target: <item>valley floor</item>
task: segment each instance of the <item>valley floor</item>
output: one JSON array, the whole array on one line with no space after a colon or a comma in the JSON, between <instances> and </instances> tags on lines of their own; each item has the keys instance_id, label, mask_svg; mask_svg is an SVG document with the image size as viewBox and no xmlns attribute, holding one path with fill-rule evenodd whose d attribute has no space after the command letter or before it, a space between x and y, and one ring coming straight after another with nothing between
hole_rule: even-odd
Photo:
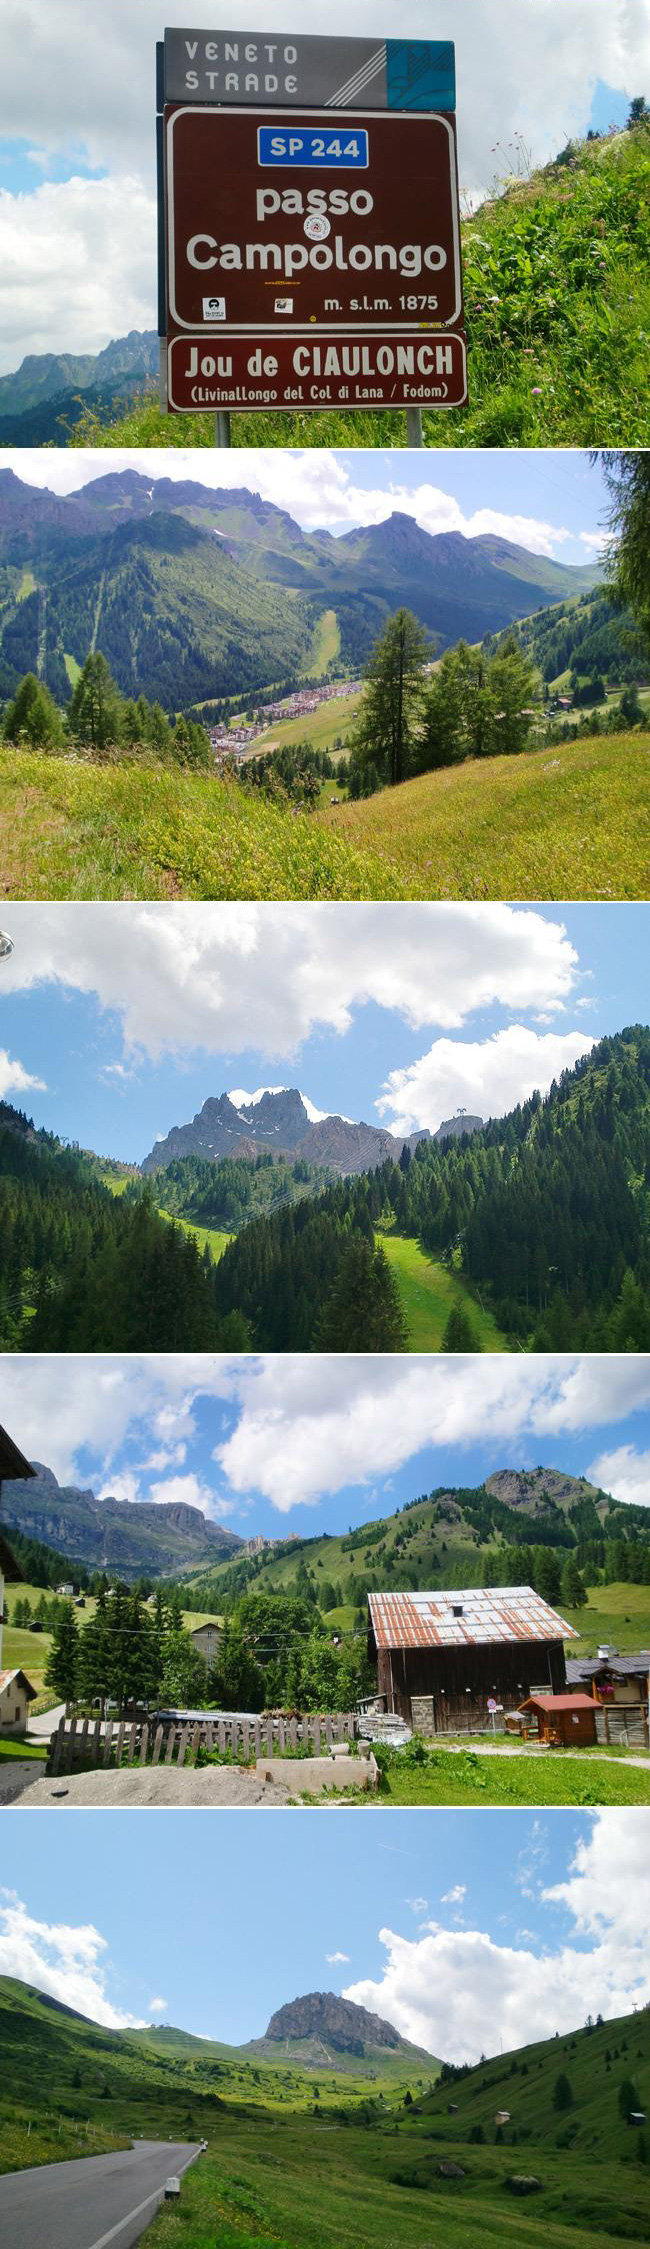
<instances>
[{"instance_id":1,"label":"valley floor","mask_svg":"<svg viewBox=\"0 0 650 2249\"><path fill-rule=\"evenodd\" d=\"M621 2235L635 2249L645 2243L644 2172L583 2155L561 2159L554 2149L513 2151L506 2148L450 2146L436 2133L420 2136L387 2121L380 2130L305 2118L238 2120L225 2114L202 2163L187 2176L179 2209L161 2211L147 2239L157 2249L253 2249L365 2249L476 2249L479 2242L493 2249L573 2249L620 2249ZM543 2189L522 2202L510 2195L504 2181L516 2169L541 2175ZM407 2179L419 2156L428 2174L425 2186L395 2184L394 2172L404 2164ZM437 2175L437 2160L451 2156L465 2174L461 2179L441 2180Z\"/></svg>"}]
</instances>

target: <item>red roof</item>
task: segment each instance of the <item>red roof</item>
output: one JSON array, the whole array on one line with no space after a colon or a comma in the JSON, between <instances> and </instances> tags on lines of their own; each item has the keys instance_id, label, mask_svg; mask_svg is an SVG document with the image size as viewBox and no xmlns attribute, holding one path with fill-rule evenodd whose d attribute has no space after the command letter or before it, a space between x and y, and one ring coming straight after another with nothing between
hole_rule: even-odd
<instances>
[{"instance_id":1,"label":"red roof","mask_svg":"<svg viewBox=\"0 0 650 2249\"><path fill-rule=\"evenodd\" d=\"M563 1711L588 1710L594 1712L598 1706L590 1696L578 1693L574 1694L570 1693L554 1695L541 1693L530 1695L522 1705L523 1709L540 1707L544 1710L555 1711Z\"/></svg>"},{"instance_id":2,"label":"red roof","mask_svg":"<svg viewBox=\"0 0 650 2249\"><path fill-rule=\"evenodd\" d=\"M447 1647L557 1640L576 1636L572 1628L528 1586L423 1592L385 1592L368 1594L371 1624L378 1649Z\"/></svg>"}]
</instances>

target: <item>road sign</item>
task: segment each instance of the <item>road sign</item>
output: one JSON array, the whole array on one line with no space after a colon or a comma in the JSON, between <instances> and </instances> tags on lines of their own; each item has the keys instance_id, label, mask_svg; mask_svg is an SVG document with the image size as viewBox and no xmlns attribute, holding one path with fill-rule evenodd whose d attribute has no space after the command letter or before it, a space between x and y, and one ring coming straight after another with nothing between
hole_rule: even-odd
<instances>
[{"instance_id":1,"label":"road sign","mask_svg":"<svg viewBox=\"0 0 650 2249\"><path fill-rule=\"evenodd\" d=\"M261 339L279 330L307 331L315 325L331 334L453 326L463 319L454 117L439 112L425 115L277 111L270 129L263 112L184 105L167 109L165 120L168 332L217 328L251 332Z\"/></svg>"},{"instance_id":2,"label":"road sign","mask_svg":"<svg viewBox=\"0 0 650 2249\"><path fill-rule=\"evenodd\" d=\"M256 343L251 336L177 335L168 344L168 404L170 412L283 411L368 408L449 408L463 405L467 396L465 339L461 332L420 331L416 336L376 329L370 333L326 335L312 331L301 337L279 333Z\"/></svg>"},{"instance_id":3,"label":"road sign","mask_svg":"<svg viewBox=\"0 0 650 2249\"><path fill-rule=\"evenodd\" d=\"M303 36L288 37L244 31L167 29L161 56L160 104L176 102L214 103L221 105L286 106L353 109L360 100L369 110L453 110L455 105L454 44L439 42Z\"/></svg>"}]
</instances>

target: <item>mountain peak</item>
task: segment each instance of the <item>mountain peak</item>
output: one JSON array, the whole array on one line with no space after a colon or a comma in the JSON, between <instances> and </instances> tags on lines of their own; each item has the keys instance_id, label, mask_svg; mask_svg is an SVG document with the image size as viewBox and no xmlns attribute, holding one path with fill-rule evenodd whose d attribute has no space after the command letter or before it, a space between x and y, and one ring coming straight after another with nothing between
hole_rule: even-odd
<instances>
[{"instance_id":1,"label":"mountain peak","mask_svg":"<svg viewBox=\"0 0 650 2249\"><path fill-rule=\"evenodd\" d=\"M408 2046L394 2026L364 2008L331 1992L315 1991L282 2006L272 2015L266 2034L266 2041L275 2044L291 2041L317 2040L334 2051L363 2056L369 2049L385 2049L398 2052Z\"/></svg>"}]
</instances>

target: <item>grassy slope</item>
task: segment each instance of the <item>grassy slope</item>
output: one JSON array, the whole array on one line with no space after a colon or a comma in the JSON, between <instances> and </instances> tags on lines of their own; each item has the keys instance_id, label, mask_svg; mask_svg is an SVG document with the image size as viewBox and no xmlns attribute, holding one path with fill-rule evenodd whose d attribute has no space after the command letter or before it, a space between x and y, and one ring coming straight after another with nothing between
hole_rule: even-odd
<instances>
[{"instance_id":1,"label":"grassy slope","mask_svg":"<svg viewBox=\"0 0 650 2249\"><path fill-rule=\"evenodd\" d=\"M466 410L425 414L425 443L430 446L647 445L650 437L646 340L650 329L650 135L642 129L599 143L581 145L573 165L537 173L481 209L463 228L470 404ZM404 415L399 413L308 415L234 415L233 443L242 446L402 446L405 441ZM109 428L83 423L74 433L74 444L105 446L213 445L212 417L166 417L151 403Z\"/></svg>"},{"instance_id":2,"label":"grassy slope","mask_svg":"<svg viewBox=\"0 0 650 2249\"><path fill-rule=\"evenodd\" d=\"M482 1350L497 1351L506 1348L505 1340L490 1312L483 1310L459 1275L426 1254L414 1239L382 1232L381 1241L398 1284L402 1306L407 1322L409 1351L439 1352L450 1311L456 1305L462 1305L469 1315L476 1338Z\"/></svg>"},{"instance_id":3,"label":"grassy slope","mask_svg":"<svg viewBox=\"0 0 650 2249\"><path fill-rule=\"evenodd\" d=\"M314 818L281 812L230 784L197 775L128 766L101 769L79 761L0 749L0 826L3 838L1 877L5 895L32 899L160 899L178 897L229 900L235 899L368 898L401 895L398 877L384 876L379 863L362 857L345 839L329 835Z\"/></svg>"},{"instance_id":4,"label":"grassy slope","mask_svg":"<svg viewBox=\"0 0 650 2249\"><path fill-rule=\"evenodd\" d=\"M575 1611L563 1612L579 1634L579 1641L572 1646L571 1653L577 1655L594 1655L599 1644L610 1641L623 1654L650 1648L650 1587L621 1582L590 1588L587 1606Z\"/></svg>"},{"instance_id":5,"label":"grassy slope","mask_svg":"<svg viewBox=\"0 0 650 2249\"><path fill-rule=\"evenodd\" d=\"M3 836L2 877L5 894L16 898L391 899L404 897L633 899L645 896L648 843L648 757L643 738L625 735L476 763L431 774L365 801L295 817L211 777L129 767L107 768L21 751L0 750L0 820Z\"/></svg>"},{"instance_id":6,"label":"grassy slope","mask_svg":"<svg viewBox=\"0 0 650 2249\"><path fill-rule=\"evenodd\" d=\"M318 815L330 829L360 850L380 855L392 872L397 868L405 895L519 899L604 898L631 899L645 896L650 805L647 750L642 737L629 735L564 744L510 758L473 761L410 781L398 789Z\"/></svg>"},{"instance_id":7,"label":"grassy slope","mask_svg":"<svg viewBox=\"0 0 650 2249\"><path fill-rule=\"evenodd\" d=\"M312 646L303 666L306 677L324 677L340 654L340 630L335 609L327 609L321 614L314 629Z\"/></svg>"},{"instance_id":8,"label":"grassy slope","mask_svg":"<svg viewBox=\"0 0 650 2249\"><path fill-rule=\"evenodd\" d=\"M5 1668L19 1667L24 1669L31 1682L41 1694L45 1683L44 1677L51 1646L51 1634L46 1631L38 1634L24 1628L16 1629L9 1620L3 1631L3 1664ZM10 1621L15 1611L16 1604L27 1597L33 1610L40 1600L43 1589L29 1584L20 1584L6 1588L6 1613ZM184 1612L183 1619L186 1629L194 1629L207 1620L213 1611L194 1609ZM91 1620L95 1612L96 1603L91 1595L87 1595L85 1610L78 1614L81 1629ZM52 1703L57 1699L52 1692ZM53 1597L46 1593L47 1600Z\"/></svg>"}]
</instances>

